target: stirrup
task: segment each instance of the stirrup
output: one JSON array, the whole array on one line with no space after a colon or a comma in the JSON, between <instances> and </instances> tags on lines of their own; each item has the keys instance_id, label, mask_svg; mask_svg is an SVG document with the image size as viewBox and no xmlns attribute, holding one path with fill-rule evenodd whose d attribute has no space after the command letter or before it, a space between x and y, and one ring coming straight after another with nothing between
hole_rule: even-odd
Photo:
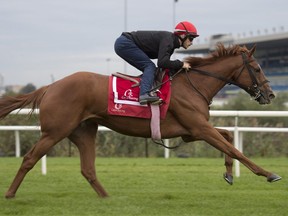
<instances>
[{"instance_id":1,"label":"stirrup","mask_svg":"<svg viewBox=\"0 0 288 216\"><path fill-rule=\"evenodd\" d=\"M160 100L153 102L150 103L153 105L159 105L163 103L163 99L161 98L158 99Z\"/></svg>"},{"instance_id":2,"label":"stirrup","mask_svg":"<svg viewBox=\"0 0 288 216\"><path fill-rule=\"evenodd\" d=\"M148 94L141 95L139 98L139 103L142 105L144 105L148 103L152 103L158 101L159 99L159 97L157 96L152 96L147 93Z\"/></svg>"}]
</instances>

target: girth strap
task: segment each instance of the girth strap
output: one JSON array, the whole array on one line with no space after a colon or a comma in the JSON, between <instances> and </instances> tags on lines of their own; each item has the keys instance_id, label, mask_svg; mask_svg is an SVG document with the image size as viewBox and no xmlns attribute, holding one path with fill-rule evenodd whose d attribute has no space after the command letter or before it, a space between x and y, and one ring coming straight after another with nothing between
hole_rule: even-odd
<instances>
[{"instance_id":1,"label":"girth strap","mask_svg":"<svg viewBox=\"0 0 288 216\"><path fill-rule=\"evenodd\" d=\"M160 123L160 110L159 105L150 104L151 112L151 119L150 123L151 133L151 138L154 140L161 140Z\"/></svg>"}]
</instances>

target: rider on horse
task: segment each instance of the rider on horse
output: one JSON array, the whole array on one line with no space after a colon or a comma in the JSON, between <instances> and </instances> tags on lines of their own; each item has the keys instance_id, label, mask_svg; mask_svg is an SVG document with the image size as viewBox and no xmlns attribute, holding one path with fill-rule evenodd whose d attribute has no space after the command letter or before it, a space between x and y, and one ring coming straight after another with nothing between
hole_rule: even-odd
<instances>
[{"instance_id":1,"label":"rider on horse","mask_svg":"<svg viewBox=\"0 0 288 216\"><path fill-rule=\"evenodd\" d=\"M114 47L116 53L131 65L143 72L142 79L140 85L140 95L139 100L140 104L145 104L158 101L159 97L150 95L150 93L154 79L156 68L155 64L150 59L158 59L157 66L161 68L169 69L175 72L182 68L189 69L190 67L189 63L176 60L171 61L170 58L176 48L180 48L180 46L186 49L191 46L194 38L199 36L196 28L191 22L184 21L177 24L173 33L166 31L143 31L123 32L121 36L116 41Z\"/></svg>"}]
</instances>

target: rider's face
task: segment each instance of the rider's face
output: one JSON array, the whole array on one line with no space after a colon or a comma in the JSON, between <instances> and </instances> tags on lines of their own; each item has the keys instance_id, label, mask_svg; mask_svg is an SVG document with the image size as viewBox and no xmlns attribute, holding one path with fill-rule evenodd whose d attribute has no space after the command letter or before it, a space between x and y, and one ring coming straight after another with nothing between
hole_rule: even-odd
<instances>
[{"instance_id":1,"label":"rider's face","mask_svg":"<svg viewBox=\"0 0 288 216\"><path fill-rule=\"evenodd\" d=\"M182 43L183 48L187 49L189 47L193 44L193 38L189 38L189 36L183 43L183 45Z\"/></svg>"}]
</instances>

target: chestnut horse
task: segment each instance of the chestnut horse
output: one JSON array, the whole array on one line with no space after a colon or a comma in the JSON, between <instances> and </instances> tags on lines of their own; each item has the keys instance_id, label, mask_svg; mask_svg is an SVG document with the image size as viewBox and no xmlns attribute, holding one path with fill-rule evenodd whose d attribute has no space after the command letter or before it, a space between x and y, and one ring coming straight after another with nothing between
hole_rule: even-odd
<instances>
[{"instance_id":1,"label":"chestnut horse","mask_svg":"<svg viewBox=\"0 0 288 216\"><path fill-rule=\"evenodd\" d=\"M31 93L14 97L4 97L0 99L0 118L4 118L13 110L32 104L32 110L39 108L40 112L41 136L39 140L24 157L21 165L10 187L6 193L5 198L13 198L25 176L34 166L41 157L63 138L67 137L79 148L81 164L81 172L100 197L107 197L107 193L96 177L95 164L95 141L98 125L102 125L122 134L147 138L151 137L150 121L146 119L107 115L108 76L87 72L78 72L64 78L50 85L41 88ZM214 128L209 122L209 105L216 93L228 83L236 85L243 89L260 104L268 104L275 97L262 70L253 55L255 47L249 50L245 47L237 45L227 48L219 44L216 50L208 56L203 58L189 57L185 59L193 66L192 70L179 72L171 81L172 95L166 118L160 121L162 138L166 139L181 136L185 143L202 139L225 154L225 161L226 171L223 178L232 185L232 158L237 159L255 174L266 177L267 181L272 182L282 179L281 177L263 169L247 158L232 145L232 134L226 130Z\"/></svg>"}]
</instances>

